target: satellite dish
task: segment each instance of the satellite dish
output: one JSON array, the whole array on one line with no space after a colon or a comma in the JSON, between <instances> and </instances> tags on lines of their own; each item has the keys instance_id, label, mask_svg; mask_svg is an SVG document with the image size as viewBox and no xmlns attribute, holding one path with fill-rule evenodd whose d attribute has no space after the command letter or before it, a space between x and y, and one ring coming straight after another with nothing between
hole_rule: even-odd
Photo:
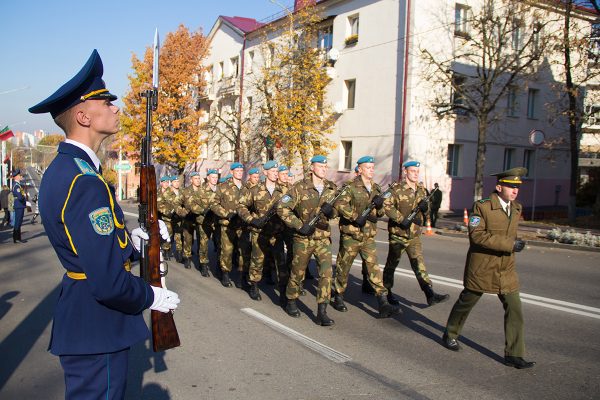
<instances>
[{"instance_id":1,"label":"satellite dish","mask_svg":"<svg viewBox=\"0 0 600 400\"><path fill-rule=\"evenodd\" d=\"M339 50L336 49L336 48L332 48L327 52L327 56L328 60L332 62L336 62L339 58L340 55Z\"/></svg>"}]
</instances>

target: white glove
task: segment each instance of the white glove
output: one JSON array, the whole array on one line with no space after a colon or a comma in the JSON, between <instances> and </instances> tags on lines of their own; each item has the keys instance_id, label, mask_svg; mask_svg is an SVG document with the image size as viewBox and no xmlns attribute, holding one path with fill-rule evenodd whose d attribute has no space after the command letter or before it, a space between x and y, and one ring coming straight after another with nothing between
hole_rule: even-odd
<instances>
[{"instance_id":1,"label":"white glove","mask_svg":"<svg viewBox=\"0 0 600 400\"><path fill-rule=\"evenodd\" d=\"M131 233L131 240L133 245L139 253L141 246L141 240L148 240L149 238L148 234L141 228L139 227L134 229Z\"/></svg>"},{"instance_id":2,"label":"white glove","mask_svg":"<svg viewBox=\"0 0 600 400\"><path fill-rule=\"evenodd\" d=\"M158 220L159 226L159 232L163 240L167 241L165 242L170 242L170 236L165 222L161 220Z\"/></svg>"},{"instance_id":3,"label":"white glove","mask_svg":"<svg viewBox=\"0 0 600 400\"><path fill-rule=\"evenodd\" d=\"M167 289L151 286L154 293L154 301L150 308L150 309L166 313L177 308L177 306L180 302L178 294L174 292Z\"/></svg>"}]
</instances>

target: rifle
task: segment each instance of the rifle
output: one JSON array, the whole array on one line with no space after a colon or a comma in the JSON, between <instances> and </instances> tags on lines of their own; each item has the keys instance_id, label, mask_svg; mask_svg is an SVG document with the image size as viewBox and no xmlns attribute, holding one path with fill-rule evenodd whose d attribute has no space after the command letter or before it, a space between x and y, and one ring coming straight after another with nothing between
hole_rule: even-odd
<instances>
[{"instance_id":1,"label":"rifle","mask_svg":"<svg viewBox=\"0 0 600 400\"><path fill-rule=\"evenodd\" d=\"M403 230L408 230L412 224L419 211L419 209L418 205L416 206L415 206L411 212L399 225ZM432 196L438 189L439 188L434 188L431 192L424 200L428 202L429 202Z\"/></svg>"},{"instance_id":2,"label":"rifle","mask_svg":"<svg viewBox=\"0 0 600 400\"><path fill-rule=\"evenodd\" d=\"M348 188L349 182L346 182L342 187L338 189L334 197L329 201L322 203L324 204L328 204L332 206L337 200L345 191ZM323 215L322 208L322 204L318 211L316 214L308 223L309 226L314 226L321 217L322 213Z\"/></svg>"},{"instance_id":3,"label":"rifle","mask_svg":"<svg viewBox=\"0 0 600 400\"><path fill-rule=\"evenodd\" d=\"M158 102L158 58L159 54L158 31L156 30L154 40L153 83L153 88L146 90L140 94L146 99L146 134L141 144L139 222L141 227L149 236L148 244L142 239L140 251L141 255L140 264L140 276L151 285L157 287L162 287L162 281L168 270L161 271L160 248L160 238L158 218L156 173L151 160L151 150L152 112L157 110ZM180 346L180 341L174 321L172 312L164 313L151 309L151 322L153 350L157 352Z\"/></svg>"},{"instance_id":4,"label":"rifle","mask_svg":"<svg viewBox=\"0 0 600 400\"><path fill-rule=\"evenodd\" d=\"M384 192L382 192L380 196L384 198L384 199L388 198L391 194L392 189L399 183L397 182L392 182ZM360 218L366 218L371 212L375 206L374 202L372 201L371 201L368 207L364 210L363 211L359 217Z\"/></svg>"}]
</instances>

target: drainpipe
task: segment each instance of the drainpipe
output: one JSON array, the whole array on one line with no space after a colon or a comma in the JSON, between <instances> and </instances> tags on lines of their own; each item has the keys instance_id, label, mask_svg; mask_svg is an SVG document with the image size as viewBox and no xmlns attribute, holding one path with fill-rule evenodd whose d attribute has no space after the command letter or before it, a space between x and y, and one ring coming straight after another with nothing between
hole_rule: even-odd
<instances>
[{"instance_id":1,"label":"drainpipe","mask_svg":"<svg viewBox=\"0 0 600 400\"><path fill-rule=\"evenodd\" d=\"M409 58L410 16L411 0L406 0L406 21L404 58L403 77L403 86L401 128L401 141L399 163L399 181L402 177L402 169L404 150L404 146L406 126L407 83Z\"/></svg>"},{"instance_id":2,"label":"drainpipe","mask_svg":"<svg viewBox=\"0 0 600 400\"><path fill-rule=\"evenodd\" d=\"M240 71L240 83L239 106L239 113L238 134L236 138L236 149L240 150L241 142L242 124L243 116L242 118L243 102L243 86L244 80L245 58L246 37L246 33L244 33L242 52L240 59L241 66Z\"/></svg>"}]
</instances>

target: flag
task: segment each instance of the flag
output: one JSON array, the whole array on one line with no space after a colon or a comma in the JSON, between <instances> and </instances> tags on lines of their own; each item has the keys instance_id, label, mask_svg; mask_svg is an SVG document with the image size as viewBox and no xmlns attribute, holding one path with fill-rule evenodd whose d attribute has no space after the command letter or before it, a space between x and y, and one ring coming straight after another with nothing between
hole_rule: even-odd
<instances>
[{"instance_id":1,"label":"flag","mask_svg":"<svg viewBox=\"0 0 600 400\"><path fill-rule=\"evenodd\" d=\"M13 137L14 135L14 134L12 130L11 131L7 125L5 128L0 131L0 141L4 141L9 139Z\"/></svg>"}]
</instances>

